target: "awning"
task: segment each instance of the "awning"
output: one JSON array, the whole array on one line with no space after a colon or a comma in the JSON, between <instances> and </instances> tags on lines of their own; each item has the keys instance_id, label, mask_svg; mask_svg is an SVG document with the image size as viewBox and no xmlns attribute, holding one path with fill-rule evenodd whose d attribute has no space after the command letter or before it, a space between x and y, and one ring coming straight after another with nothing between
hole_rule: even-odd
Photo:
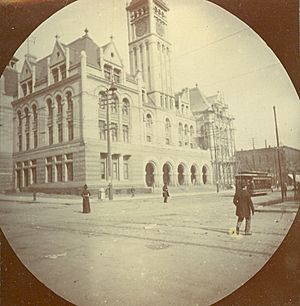
<instances>
[{"instance_id":1,"label":"awning","mask_svg":"<svg viewBox=\"0 0 300 306\"><path fill-rule=\"evenodd\" d=\"M295 177L296 182L300 182L300 175L298 174L296 174ZM293 181L293 174L288 174L288 175Z\"/></svg>"}]
</instances>

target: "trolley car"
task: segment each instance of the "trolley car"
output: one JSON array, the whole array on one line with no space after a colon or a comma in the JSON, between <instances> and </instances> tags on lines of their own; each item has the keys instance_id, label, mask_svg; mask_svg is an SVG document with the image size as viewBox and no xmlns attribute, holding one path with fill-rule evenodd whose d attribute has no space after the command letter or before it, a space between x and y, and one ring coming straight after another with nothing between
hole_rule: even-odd
<instances>
[{"instance_id":1,"label":"trolley car","mask_svg":"<svg viewBox=\"0 0 300 306\"><path fill-rule=\"evenodd\" d=\"M240 188L243 186L241 185L246 185L248 190L251 195L252 196L257 195L261 195L266 194L273 191L272 186L272 176L266 172L254 171L248 171L246 172L240 172L235 176L236 188Z\"/></svg>"}]
</instances>

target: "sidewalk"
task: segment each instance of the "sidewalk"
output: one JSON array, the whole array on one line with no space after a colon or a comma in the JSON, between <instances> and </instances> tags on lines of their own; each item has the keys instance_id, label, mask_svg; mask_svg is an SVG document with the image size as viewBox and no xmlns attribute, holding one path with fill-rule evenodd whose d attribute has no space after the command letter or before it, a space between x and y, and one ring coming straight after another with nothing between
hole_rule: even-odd
<instances>
[{"instance_id":1,"label":"sidewalk","mask_svg":"<svg viewBox=\"0 0 300 306\"><path fill-rule=\"evenodd\" d=\"M33 199L33 193L19 192L21 193L9 194L0 194L0 201L7 201L33 203L52 203L68 205L75 204L81 204L81 197L74 195L60 195L52 194L36 193L36 200ZM191 191L189 192L181 190L174 190L171 194L171 198L187 197L191 197L203 195L214 195L217 197L233 197L234 193L234 190L221 190L218 194L214 188L208 188L206 189L200 189L196 191ZM92 196L91 201L95 203L104 203L124 201L131 201L153 199L162 199L161 191L157 190L153 193L147 194L137 194L133 197L130 195L114 195L113 201L109 201L108 199L102 200L98 199L98 196ZM263 206L276 204L281 202L281 197L280 193L276 191L263 196L252 197L253 204L256 206L258 205ZM289 201L294 200L292 192L290 194L285 201Z\"/></svg>"}]
</instances>

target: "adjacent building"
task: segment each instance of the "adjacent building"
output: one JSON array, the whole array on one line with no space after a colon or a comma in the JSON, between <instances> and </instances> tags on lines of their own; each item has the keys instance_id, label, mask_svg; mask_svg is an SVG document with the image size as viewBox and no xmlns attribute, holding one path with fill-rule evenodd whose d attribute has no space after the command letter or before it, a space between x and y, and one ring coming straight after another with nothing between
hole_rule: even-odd
<instances>
[{"instance_id":1,"label":"adjacent building","mask_svg":"<svg viewBox=\"0 0 300 306\"><path fill-rule=\"evenodd\" d=\"M0 190L13 189L13 182L12 178L13 166L12 156L13 148L13 139L12 135L13 125L13 109L11 103L13 100L17 98L18 92L18 72L16 68L17 58L13 57L5 69L0 79L0 186L1 186Z\"/></svg>"},{"instance_id":2,"label":"adjacent building","mask_svg":"<svg viewBox=\"0 0 300 306\"><path fill-rule=\"evenodd\" d=\"M277 147L269 147L265 148L236 151L237 171L263 171L267 172L272 175L273 179L272 181L273 185L280 181L278 158L278 151ZM292 178L294 173L299 181L300 175L300 150L286 146L279 147L279 152L281 168L282 177L283 181L289 183L287 184L292 184Z\"/></svg>"},{"instance_id":3,"label":"adjacent building","mask_svg":"<svg viewBox=\"0 0 300 306\"><path fill-rule=\"evenodd\" d=\"M18 190L32 190L50 192L75 192L85 183L94 188L106 187L108 183L108 157L107 130L111 132L111 157L112 183L117 190L130 186L156 188L165 183L174 186L203 185L212 183L211 153L198 138L200 114L196 119L193 112L194 99L179 102L178 97L173 94L171 67L171 45L168 38L168 29L167 16L169 9L163 0L133 0L127 6L130 70L126 72L120 55L112 37L108 43L102 46L97 46L86 29L83 36L66 45L57 35L53 48L46 57L39 59L27 53L19 80L19 97L12 102L14 135L13 140L13 176L14 188ZM113 80L117 90L113 96L109 90ZM221 132L216 130L215 136L223 137Z\"/></svg>"},{"instance_id":4,"label":"adjacent building","mask_svg":"<svg viewBox=\"0 0 300 306\"><path fill-rule=\"evenodd\" d=\"M234 183L235 167L235 138L233 122L235 118L230 114L228 104L225 103L223 95L219 92L214 95L206 97L199 89L197 85L189 90L190 104L191 110L196 119L197 135L197 145L202 149L209 150L214 173L213 182L218 184L222 187L226 187L230 186Z\"/></svg>"}]
</instances>

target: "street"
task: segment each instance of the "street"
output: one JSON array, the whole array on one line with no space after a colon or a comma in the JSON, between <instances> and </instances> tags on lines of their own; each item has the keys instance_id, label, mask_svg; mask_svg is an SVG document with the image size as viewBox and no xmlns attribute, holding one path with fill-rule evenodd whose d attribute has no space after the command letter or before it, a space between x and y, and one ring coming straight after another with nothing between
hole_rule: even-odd
<instances>
[{"instance_id":1,"label":"street","mask_svg":"<svg viewBox=\"0 0 300 306\"><path fill-rule=\"evenodd\" d=\"M268 196L256 197L254 202L256 211L252 221L252 236L236 235L234 231L236 222L235 209L230 195L225 193L208 193L204 194L176 197L171 197L168 204L162 204L162 198L139 198L101 202L95 199L91 200L92 214L82 214L81 200L70 202L57 199L57 203L31 202L0 201L0 225L6 237L22 262L39 280L56 293L76 305L209 305L224 297L239 287L255 274L264 265L281 243L294 219L300 203L293 201L265 206L260 205Z\"/></svg>"}]
</instances>

